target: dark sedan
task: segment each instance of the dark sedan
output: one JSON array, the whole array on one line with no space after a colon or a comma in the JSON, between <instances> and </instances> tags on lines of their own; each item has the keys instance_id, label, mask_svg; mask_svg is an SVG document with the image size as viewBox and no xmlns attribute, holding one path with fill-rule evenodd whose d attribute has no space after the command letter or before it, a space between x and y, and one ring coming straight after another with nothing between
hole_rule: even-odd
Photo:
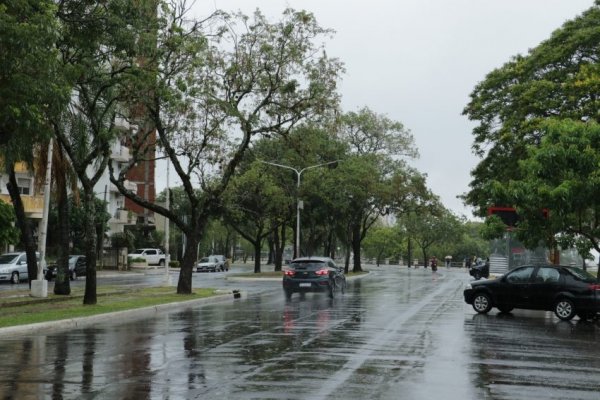
<instances>
[{"instance_id":1,"label":"dark sedan","mask_svg":"<svg viewBox=\"0 0 600 400\"><path fill-rule=\"evenodd\" d=\"M477 313L488 313L492 307L496 307L502 312L510 312L513 308L552 311L562 320L571 320L576 314L582 319L592 319L600 310L600 285L592 275L578 268L563 266L544 265L540 266L524 266L513 270L498 279L492 280L472 282L464 291L464 298L467 304L471 304Z\"/></svg>"},{"instance_id":2,"label":"dark sedan","mask_svg":"<svg viewBox=\"0 0 600 400\"><path fill-rule=\"evenodd\" d=\"M330 298L334 298L338 290L344 293L346 286L346 279L343 268L338 267L332 259L327 257L304 257L292 260L288 266L284 269L283 284L283 288L287 299L290 299L294 292L304 293L309 292L327 292Z\"/></svg>"},{"instance_id":3,"label":"dark sedan","mask_svg":"<svg viewBox=\"0 0 600 400\"><path fill-rule=\"evenodd\" d=\"M86 257L82 255L70 255L68 260L69 276L70 280L76 280L78 276L86 276ZM57 264L50 264L45 272L45 276L47 280L51 280L56 277L57 269Z\"/></svg>"}]
</instances>

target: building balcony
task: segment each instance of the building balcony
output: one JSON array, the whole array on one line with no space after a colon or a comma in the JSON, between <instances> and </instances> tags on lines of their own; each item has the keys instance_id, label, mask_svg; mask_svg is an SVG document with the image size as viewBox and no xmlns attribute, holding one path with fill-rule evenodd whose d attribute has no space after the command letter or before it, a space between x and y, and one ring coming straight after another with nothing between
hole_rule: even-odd
<instances>
[{"instance_id":1,"label":"building balcony","mask_svg":"<svg viewBox=\"0 0 600 400\"><path fill-rule=\"evenodd\" d=\"M119 129L124 131L128 131L131 129L131 125L127 119L121 116L117 116L116 118L115 116L115 127Z\"/></svg>"},{"instance_id":2,"label":"building balcony","mask_svg":"<svg viewBox=\"0 0 600 400\"><path fill-rule=\"evenodd\" d=\"M133 213L127 210L123 209L118 209L108 222L111 224L133 224L135 221Z\"/></svg>"},{"instance_id":3,"label":"building balcony","mask_svg":"<svg viewBox=\"0 0 600 400\"><path fill-rule=\"evenodd\" d=\"M34 219L41 219L42 217L44 205L44 199L42 195L35 196L23 195L21 197L25 211L27 217ZM13 204L8 194L0 194L0 200L1 200L9 204Z\"/></svg>"},{"instance_id":4,"label":"building balcony","mask_svg":"<svg viewBox=\"0 0 600 400\"><path fill-rule=\"evenodd\" d=\"M117 162L126 163L130 161L132 157L129 151L129 148L121 145L117 144L113 146L111 153L111 159L116 161Z\"/></svg>"}]
</instances>

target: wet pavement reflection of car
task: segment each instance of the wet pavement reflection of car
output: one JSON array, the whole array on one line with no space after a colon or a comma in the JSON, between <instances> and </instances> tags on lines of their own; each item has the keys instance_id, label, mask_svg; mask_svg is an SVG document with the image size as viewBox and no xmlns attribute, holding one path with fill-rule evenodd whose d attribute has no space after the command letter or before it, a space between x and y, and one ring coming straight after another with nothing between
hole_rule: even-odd
<instances>
[{"instance_id":1,"label":"wet pavement reflection of car","mask_svg":"<svg viewBox=\"0 0 600 400\"><path fill-rule=\"evenodd\" d=\"M334 298L338 291L345 292L346 286L346 278L344 274L343 268L337 266L331 258L325 257L304 257L295 259L284 269L283 286L287 300L296 292L300 293L313 292L327 292L330 298Z\"/></svg>"},{"instance_id":2,"label":"wet pavement reflection of car","mask_svg":"<svg viewBox=\"0 0 600 400\"><path fill-rule=\"evenodd\" d=\"M600 310L600 286L592 275L578 268L563 266L545 265L541 266L524 266L513 270L500 278L486 281L472 282L464 291L464 298L466 303L471 304L477 313L488 313L492 307L496 307L502 312L509 312L515 308L524 309L553 311L560 320L570 320L576 315L583 319L590 319L595 317Z\"/></svg>"}]
</instances>

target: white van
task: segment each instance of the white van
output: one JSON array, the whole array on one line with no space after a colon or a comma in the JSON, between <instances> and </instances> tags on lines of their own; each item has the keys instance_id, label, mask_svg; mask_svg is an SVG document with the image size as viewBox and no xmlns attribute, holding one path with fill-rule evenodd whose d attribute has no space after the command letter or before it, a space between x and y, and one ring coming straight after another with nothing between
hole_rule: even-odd
<instances>
[{"instance_id":1,"label":"white van","mask_svg":"<svg viewBox=\"0 0 600 400\"><path fill-rule=\"evenodd\" d=\"M27 259L25 252L15 252L13 253L7 253L0 256L0 281L9 281L14 284L18 283L23 280L28 280ZM36 252L38 263L40 262L39 253Z\"/></svg>"}]
</instances>

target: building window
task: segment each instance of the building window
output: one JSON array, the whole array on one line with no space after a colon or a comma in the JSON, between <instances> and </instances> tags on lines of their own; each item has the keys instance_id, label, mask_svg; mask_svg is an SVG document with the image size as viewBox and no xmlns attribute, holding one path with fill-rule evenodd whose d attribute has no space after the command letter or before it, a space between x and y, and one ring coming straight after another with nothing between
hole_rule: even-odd
<instances>
[{"instance_id":1,"label":"building window","mask_svg":"<svg viewBox=\"0 0 600 400\"><path fill-rule=\"evenodd\" d=\"M29 178L17 178L17 183L19 190L20 194L25 195L30 195L31 193L31 181L33 181Z\"/></svg>"}]
</instances>

